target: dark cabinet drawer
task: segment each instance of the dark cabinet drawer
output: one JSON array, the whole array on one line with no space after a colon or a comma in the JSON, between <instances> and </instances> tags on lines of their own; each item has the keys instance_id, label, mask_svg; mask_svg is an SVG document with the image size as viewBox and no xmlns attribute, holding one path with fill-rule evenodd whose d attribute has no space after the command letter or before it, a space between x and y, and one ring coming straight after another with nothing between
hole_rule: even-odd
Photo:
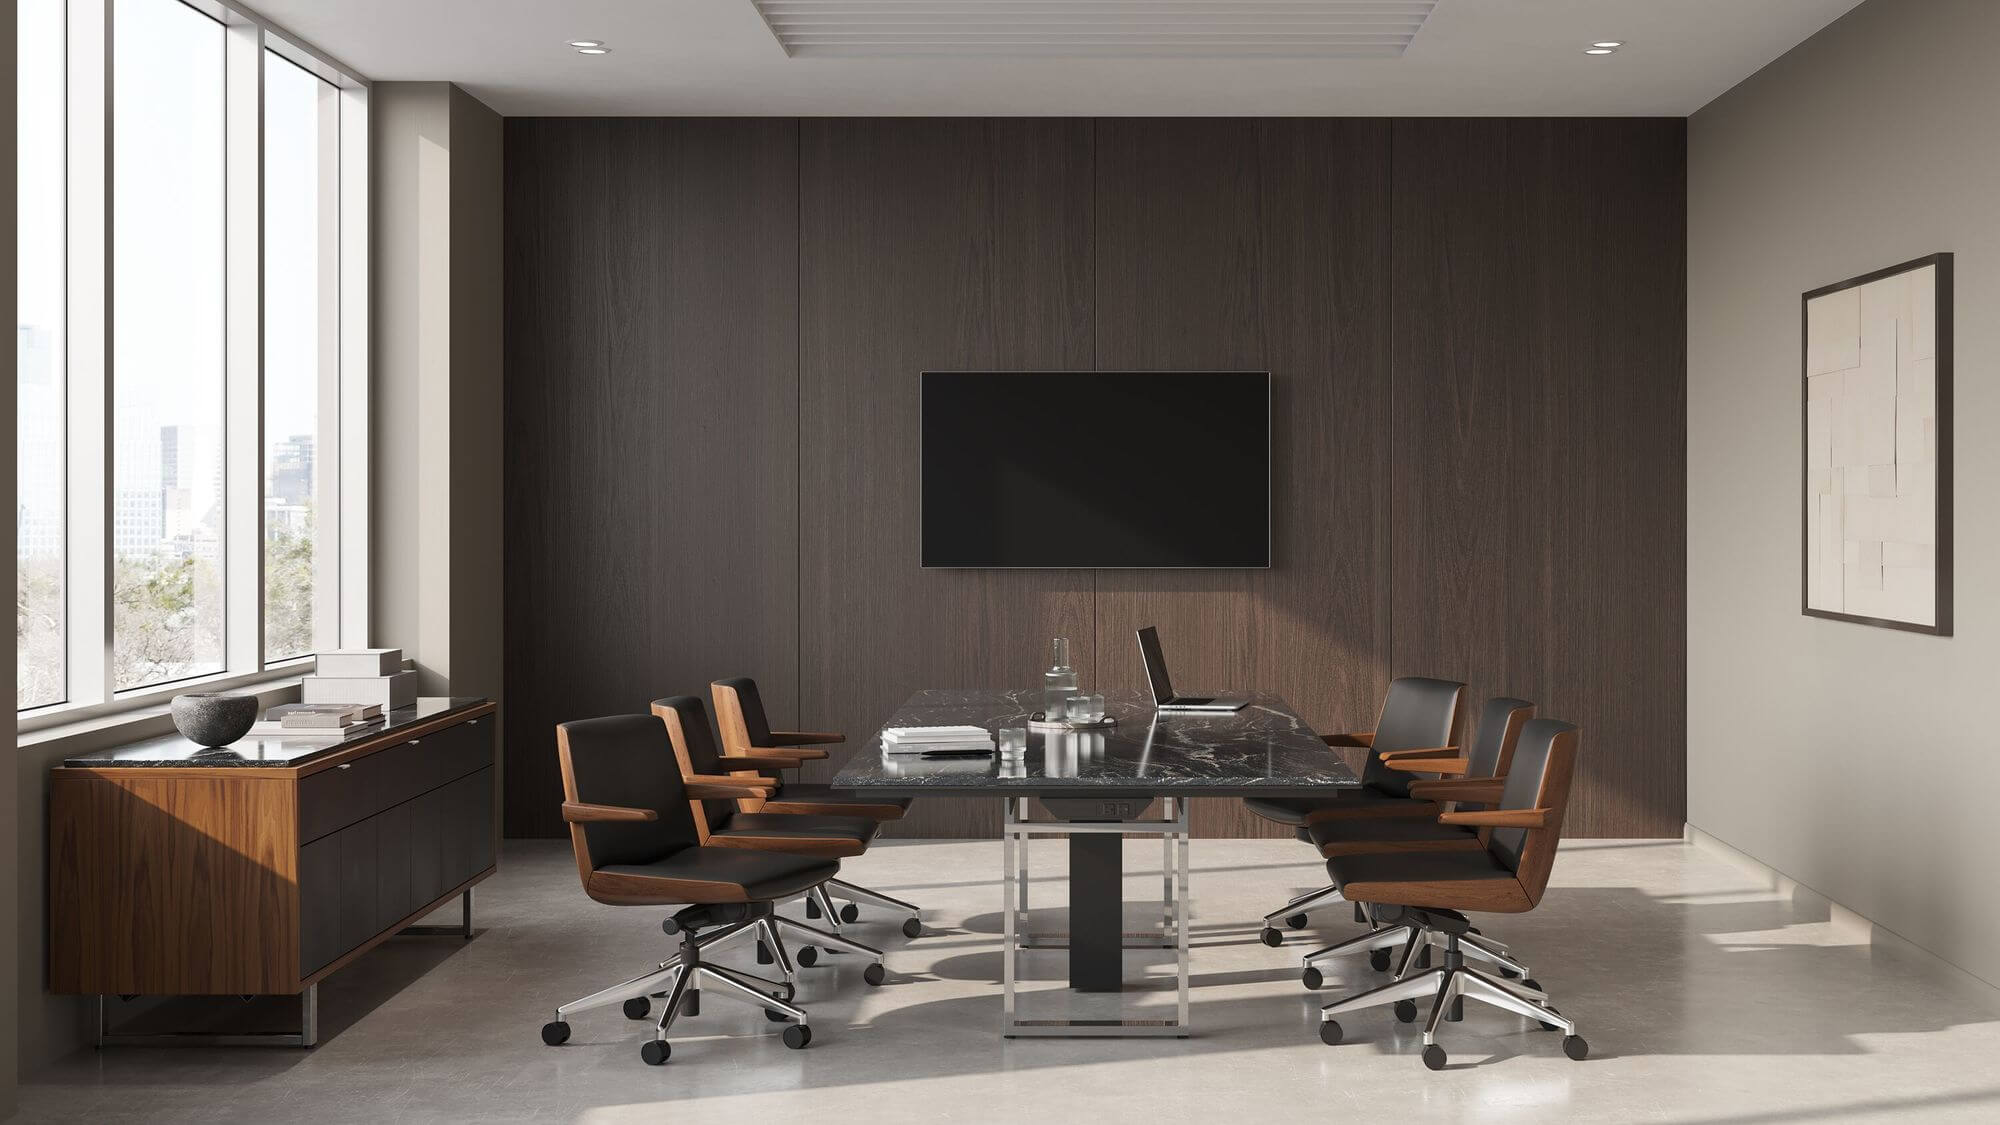
<instances>
[{"instance_id":1,"label":"dark cabinet drawer","mask_svg":"<svg viewBox=\"0 0 2000 1125\"><path fill-rule=\"evenodd\" d=\"M303 845L299 851L300 975L308 976L479 874L494 864L494 771L489 765Z\"/></svg>"},{"instance_id":2,"label":"dark cabinet drawer","mask_svg":"<svg viewBox=\"0 0 2000 1125\"><path fill-rule=\"evenodd\" d=\"M302 778L298 784L299 842L308 843L401 804L493 763L492 727L474 718Z\"/></svg>"}]
</instances>

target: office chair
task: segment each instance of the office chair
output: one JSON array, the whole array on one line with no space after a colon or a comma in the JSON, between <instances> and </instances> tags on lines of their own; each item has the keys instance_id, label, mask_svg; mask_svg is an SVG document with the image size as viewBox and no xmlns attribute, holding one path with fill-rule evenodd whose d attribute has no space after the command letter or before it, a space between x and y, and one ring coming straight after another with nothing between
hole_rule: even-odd
<instances>
[{"instance_id":1,"label":"office chair","mask_svg":"<svg viewBox=\"0 0 2000 1125\"><path fill-rule=\"evenodd\" d=\"M543 1042L554 1047L568 1041L572 1014L622 1001L627 1018L645 1019L653 996L666 997L652 1037L641 1046L641 1058L650 1065L664 1064L672 1053L666 1035L679 1015L697 1016L703 985L763 1008L771 1021L791 1021L782 1033L786 1046L801 1050L813 1040L806 1011L792 1003L797 991L772 905L819 885L839 871L837 858L703 845L694 804L759 791L731 779L684 783L659 718L635 714L566 722L556 728L564 798L563 809L584 891L593 900L612 905L687 905L662 922L664 932L681 937L679 953L646 973L561 1006L541 1031ZM722 943L753 932L779 952L786 980L773 981L711 962L704 957Z\"/></svg>"},{"instance_id":2,"label":"office chair","mask_svg":"<svg viewBox=\"0 0 2000 1125\"><path fill-rule=\"evenodd\" d=\"M695 811L704 844L760 850L848 857L863 854L879 830L879 822L866 817L742 811L735 800L702 801ZM665 724L685 780L706 780L736 770L735 777L762 788L776 783L744 771L756 756L725 757L717 752L704 703L694 696L677 696L654 701L650 708ZM842 937L827 887L821 883L804 894L806 903L819 905L837 939L831 946L881 959L880 951ZM817 951L809 944L799 951L798 960L807 967L815 963ZM759 962L768 964L773 953L760 942ZM779 915L778 925L799 925ZM759 799L769 789L759 788Z\"/></svg>"},{"instance_id":3,"label":"office chair","mask_svg":"<svg viewBox=\"0 0 2000 1125\"><path fill-rule=\"evenodd\" d=\"M1456 747L1451 745L1463 683L1422 677L1399 677L1389 684L1376 730L1323 736L1329 746L1356 747L1370 750L1359 787L1325 797L1245 798L1245 807L1263 818L1292 827L1303 841L1307 825L1326 819L1397 816L1430 817L1440 811L1435 801L1412 799L1407 789L1415 775L1406 769L1390 767L1381 755L1391 750L1411 759L1428 756L1446 760L1456 756ZM1274 924L1280 918L1294 930L1308 923L1307 911L1340 900L1334 888L1323 888L1296 898L1265 916L1260 938L1267 946L1281 946L1284 937Z\"/></svg>"},{"instance_id":4,"label":"office chair","mask_svg":"<svg viewBox=\"0 0 2000 1125\"><path fill-rule=\"evenodd\" d=\"M1385 751L1380 754L1388 768L1442 773L1455 776L1414 780L1407 786L1412 800L1455 803L1460 812L1499 800L1524 724L1533 717L1535 705L1523 700L1498 696L1484 705L1468 756L1461 760ZM1380 851L1447 851L1476 849L1483 845L1476 830L1430 818L1386 816L1320 820L1302 829L1324 858ZM1369 933L1313 951L1303 958L1302 980L1312 990L1324 983L1319 963L1342 955L1367 951L1374 969L1388 969L1391 950L1406 943L1410 927L1373 924ZM1466 935L1463 944L1468 954L1492 962L1510 975L1526 977L1528 969L1508 956L1506 943L1474 932Z\"/></svg>"},{"instance_id":5,"label":"office chair","mask_svg":"<svg viewBox=\"0 0 2000 1125\"><path fill-rule=\"evenodd\" d=\"M775 776L806 761L828 757L819 745L845 742L843 734L828 732L772 732L755 681L745 676L712 681L711 690L725 758L742 760ZM777 788L769 797L738 802L744 812L777 812L843 816L864 816L883 822L902 818L912 799L837 792L826 784L783 780L779 775ZM835 878L825 889L826 893L850 901L836 918L850 923L859 919L859 903L867 903L907 915L901 927L905 937L916 938L922 934L919 907L859 885ZM807 900L807 916L814 919L832 907L819 901L823 895Z\"/></svg>"},{"instance_id":6,"label":"office chair","mask_svg":"<svg viewBox=\"0 0 2000 1125\"><path fill-rule=\"evenodd\" d=\"M1323 1007L1320 1039L1331 1046L1344 1037L1337 1016L1366 1007L1391 1003L1400 1022L1413 1021L1418 997L1431 996L1432 1006L1423 1036L1425 1066L1437 1071L1448 1058L1436 1039L1439 1024L1468 998L1562 1029L1564 1054L1578 1061L1587 1055L1588 1045L1576 1032L1576 1023L1548 1004L1548 995L1533 979L1509 980L1465 965L1463 943L1472 926L1464 912L1522 913L1536 908L1546 889L1568 802L1580 735L1576 726L1548 718L1527 722L1495 809L1442 813L1441 822L1479 831L1483 846L1472 850L1371 852L1328 859L1327 872L1349 901L1366 904L1378 919L1410 928L1398 979ZM1413 974L1409 971L1415 952L1435 937L1442 939L1443 963Z\"/></svg>"}]
</instances>

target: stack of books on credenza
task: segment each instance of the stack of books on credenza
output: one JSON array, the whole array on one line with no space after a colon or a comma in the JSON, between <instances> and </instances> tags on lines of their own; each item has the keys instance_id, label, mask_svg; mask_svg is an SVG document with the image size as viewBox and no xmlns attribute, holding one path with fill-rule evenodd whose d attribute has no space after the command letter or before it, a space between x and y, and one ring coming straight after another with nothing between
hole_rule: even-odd
<instances>
[{"instance_id":1,"label":"stack of books on credenza","mask_svg":"<svg viewBox=\"0 0 2000 1125\"><path fill-rule=\"evenodd\" d=\"M298 703L272 706L266 710L264 718L254 724L249 732L251 736L341 740L370 728L380 727L384 720L383 709L375 705Z\"/></svg>"},{"instance_id":2,"label":"stack of books on credenza","mask_svg":"<svg viewBox=\"0 0 2000 1125\"><path fill-rule=\"evenodd\" d=\"M885 727L880 738L885 754L919 754L944 751L993 752L995 745L991 732L981 727L965 726Z\"/></svg>"},{"instance_id":3,"label":"stack of books on credenza","mask_svg":"<svg viewBox=\"0 0 2000 1125\"><path fill-rule=\"evenodd\" d=\"M301 702L309 704L373 705L384 712L415 704L417 672L403 669L403 654L399 648L329 651L316 656L316 673L302 677Z\"/></svg>"}]
</instances>

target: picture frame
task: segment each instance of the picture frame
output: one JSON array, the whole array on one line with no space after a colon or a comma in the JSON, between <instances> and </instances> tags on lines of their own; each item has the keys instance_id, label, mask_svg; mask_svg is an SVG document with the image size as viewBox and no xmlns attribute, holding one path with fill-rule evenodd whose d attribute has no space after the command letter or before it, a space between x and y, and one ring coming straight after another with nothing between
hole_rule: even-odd
<instances>
[{"instance_id":1,"label":"picture frame","mask_svg":"<svg viewBox=\"0 0 2000 1125\"><path fill-rule=\"evenodd\" d=\"M1808 616L1942 636L1952 635L1952 508L1953 256L1949 252L1926 255L1801 294L1801 612Z\"/></svg>"}]
</instances>

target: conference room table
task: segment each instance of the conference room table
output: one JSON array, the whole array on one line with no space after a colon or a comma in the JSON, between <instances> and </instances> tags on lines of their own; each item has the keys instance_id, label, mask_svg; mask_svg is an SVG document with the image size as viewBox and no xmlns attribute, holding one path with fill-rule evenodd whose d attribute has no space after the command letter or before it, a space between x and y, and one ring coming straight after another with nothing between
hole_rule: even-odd
<instances>
[{"instance_id":1,"label":"conference room table","mask_svg":"<svg viewBox=\"0 0 2000 1125\"><path fill-rule=\"evenodd\" d=\"M1353 772L1280 697L1248 693L1249 704L1237 712L1156 712L1149 695L1106 694L1107 728L1075 731L1029 731L1026 755L1017 764L995 758L941 759L884 753L880 732L856 749L831 782L839 790L863 795L988 797L1003 801L1003 1033L1007 1036L1188 1036L1189 804L1192 797L1323 796L1360 784ZM1123 953L1129 949L1174 949L1178 992L1176 1018L1018 1018L1016 999L1019 954L1028 949L1066 949L1069 956L1069 988L1077 994L1128 992ZM1021 729L1041 707L1041 690L919 690L888 718L882 728L957 725ZM1035 836L1067 837L1069 857L1069 927L1066 933L1027 932L1027 844ZM1130 835L1162 839L1162 925L1158 931L1127 931L1123 840Z\"/></svg>"}]
</instances>

